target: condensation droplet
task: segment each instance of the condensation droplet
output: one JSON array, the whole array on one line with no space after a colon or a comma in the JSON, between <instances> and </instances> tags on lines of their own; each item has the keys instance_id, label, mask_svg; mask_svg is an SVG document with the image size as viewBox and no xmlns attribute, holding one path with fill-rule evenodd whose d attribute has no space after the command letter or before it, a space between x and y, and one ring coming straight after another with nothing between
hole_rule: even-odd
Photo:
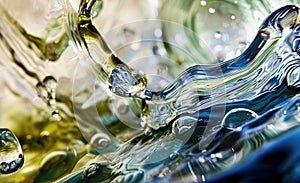
<instances>
[{"instance_id":1,"label":"condensation droplet","mask_svg":"<svg viewBox=\"0 0 300 183\"><path fill-rule=\"evenodd\" d=\"M5 174L13 173L14 172L21 168L24 162L24 157L22 149L20 144L18 140L14 134L8 129L0 129L0 173Z\"/></svg>"}]
</instances>

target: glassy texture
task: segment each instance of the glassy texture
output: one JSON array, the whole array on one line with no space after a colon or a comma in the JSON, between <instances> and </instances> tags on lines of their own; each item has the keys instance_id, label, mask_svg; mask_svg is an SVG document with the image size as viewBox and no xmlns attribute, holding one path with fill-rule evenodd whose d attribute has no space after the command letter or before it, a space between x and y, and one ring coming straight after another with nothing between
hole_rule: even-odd
<instances>
[{"instance_id":1,"label":"glassy texture","mask_svg":"<svg viewBox=\"0 0 300 183\"><path fill-rule=\"evenodd\" d=\"M201 1L161 0L141 1L127 0L119 1L85 0L29 1L24 5L9 1L0 0L0 85L2 89L0 108L2 112L0 116L0 182L125 182L269 182L300 182L300 152L299 148L300 120L300 6L299 1L269 0L249 1L245 0Z\"/></svg>"},{"instance_id":2,"label":"glassy texture","mask_svg":"<svg viewBox=\"0 0 300 183\"><path fill-rule=\"evenodd\" d=\"M4 174L8 174L14 172L19 169L23 165L24 161L24 156L22 151L21 146L18 140L15 136L10 130L6 129L0 129L0 137L1 141L0 152L0 162L1 160L0 167L0 173Z\"/></svg>"}]
</instances>

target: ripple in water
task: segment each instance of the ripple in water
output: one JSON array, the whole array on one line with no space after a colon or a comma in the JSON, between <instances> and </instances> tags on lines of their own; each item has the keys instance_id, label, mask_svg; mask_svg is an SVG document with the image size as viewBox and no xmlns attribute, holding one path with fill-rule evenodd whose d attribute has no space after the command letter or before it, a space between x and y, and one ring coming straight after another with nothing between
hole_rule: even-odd
<instances>
[{"instance_id":1,"label":"ripple in water","mask_svg":"<svg viewBox=\"0 0 300 183\"><path fill-rule=\"evenodd\" d=\"M8 175L23 166L24 156L28 155L28 163L16 174L22 181L41 182L55 181L60 182L230 182L282 180L284 182L300 182L299 162L300 154L298 141L300 116L299 73L300 63L299 40L299 5L286 5L270 13L260 26L254 39L243 52L234 58L223 61L224 52L217 47L222 42L227 44L229 33L224 27L212 31L204 40L194 35L201 25L192 24L200 18L224 13L222 8L235 6L239 1L227 1L218 6L208 1L182 4L186 8L191 7L193 18L185 23L188 28L178 29L174 38L175 42L168 42L175 31L170 28L179 27L167 21L148 21L125 25L117 29L128 33L138 41L124 45L124 39L110 43L110 38L100 34L95 26L94 21L105 8L106 1L87 1L80 1L76 12L67 0L64 5L67 12L67 29L59 39L63 50L68 46L63 44L66 34L75 46L76 54L83 54L74 73L73 87L69 85L71 81L63 77L58 77L39 72L39 61L51 56L37 48L38 41L27 33L16 23L8 23L7 30L15 30L16 38L24 45L32 45L27 50L32 59L18 56L25 51L6 39L7 32L0 24L1 44L13 60L10 72L19 76L25 74L26 82L22 86L33 90L42 107L29 135L21 135L21 143L24 147L24 155L17 139L9 129L2 130L1 141L0 172ZM225 23L231 22L232 27L241 25L241 14L237 11L222 17L223 26L231 27ZM220 62L215 61L208 64L194 59L204 59L210 57L210 52L203 53L210 45L215 51ZM19 95L13 82L6 82L11 91L25 99L32 98L24 89ZM154 25L152 34L160 40L149 39L148 25ZM140 37L137 28L143 25L147 34ZM146 58L138 55L144 49L153 55ZM15 21L5 12L2 19L9 22ZM14 174L1 179L12 183ZM183 58L184 49L191 47L189 55ZM60 52L50 60L59 63ZM73 90L71 94L66 92L69 88ZM164 3L163 10L169 10ZM25 100L29 105L33 100ZM162 76L154 78L155 73ZM42 131L36 133L35 127ZM119 41L120 45L111 46ZM65 91L59 90L66 85ZM117 57L116 52L124 56ZM239 47L235 52L242 52ZM164 11L158 15L163 17ZM174 46L176 42L182 46ZM113 29L109 34L115 34ZM206 12L199 13L200 9ZM171 59L165 59L169 55Z\"/></svg>"}]
</instances>

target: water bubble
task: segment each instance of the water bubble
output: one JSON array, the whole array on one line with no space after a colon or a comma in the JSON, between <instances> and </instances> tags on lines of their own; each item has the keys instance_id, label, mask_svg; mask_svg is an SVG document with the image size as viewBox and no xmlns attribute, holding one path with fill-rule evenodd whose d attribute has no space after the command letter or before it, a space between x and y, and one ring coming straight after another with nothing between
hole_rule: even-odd
<instances>
[{"instance_id":1,"label":"water bubble","mask_svg":"<svg viewBox=\"0 0 300 183\"><path fill-rule=\"evenodd\" d=\"M91 164L87 167L85 169L83 173L84 177L89 178L93 177L97 172L99 167L98 166L96 163L93 163Z\"/></svg>"},{"instance_id":2,"label":"water bubble","mask_svg":"<svg viewBox=\"0 0 300 183\"><path fill-rule=\"evenodd\" d=\"M44 83L39 82L38 84L37 82L36 88L37 94L40 98L44 100L48 100L49 96L48 92L43 84Z\"/></svg>"},{"instance_id":3,"label":"water bubble","mask_svg":"<svg viewBox=\"0 0 300 183\"><path fill-rule=\"evenodd\" d=\"M208 12L212 14L215 13L216 9L215 11L215 8L210 8L209 7Z\"/></svg>"},{"instance_id":4,"label":"water bubble","mask_svg":"<svg viewBox=\"0 0 300 183\"><path fill-rule=\"evenodd\" d=\"M93 135L90 141L90 143L94 148L99 149L103 149L109 145L111 140L110 140L109 136L103 133L97 133Z\"/></svg>"},{"instance_id":5,"label":"water bubble","mask_svg":"<svg viewBox=\"0 0 300 183\"><path fill-rule=\"evenodd\" d=\"M60 115L58 110L54 110L51 114L51 120L54 121L60 121L62 119Z\"/></svg>"},{"instance_id":6,"label":"water bubble","mask_svg":"<svg viewBox=\"0 0 300 183\"><path fill-rule=\"evenodd\" d=\"M216 39L220 39L222 36L221 32L220 31L216 31L214 35L214 36Z\"/></svg>"},{"instance_id":7,"label":"water bubble","mask_svg":"<svg viewBox=\"0 0 300 183\"><path fill-rule=\"evenodd\" d=\"M197 124L197 120L194 118L188 116L184 116L179 118L173 123L172 128L172 132L177 135L182 135L187 133L188 132L192 133L194 130Z\"/></svg>"},{"instance_id":8,"label":"water bubble","mask_svg":"<svg viewBox=\"0 0 300 183\"><path fill-rule=\"evenodd\" d=\"M149 127L146 128L144 134L145 132L145 135L149 137L153 135L153 129Z\"/></svg>"},{"instance_id":9,"label":"water bubble","mask_svg":"<svg viewBox=\"0 0 300 183\"><path fill-rule=\"evenodd\" d=\"M201 0L200 4L203 6L206 6L207 4L208 3L204 0Z\"/></svg>"},{"instance_id":10,"label":"water bubble","mask_svg":"<svg viewBox=\"0 0 300 183\"><path fill-rule=\"evenodd\" d=\"M54 98L52 98L48 100L48 104L52 109L56 109L56 99Z\"/></svg>"},{"instance_id":11,"label":"water bubble","mask_svg":"<svg viewBox=\"0 0 300 183\"><path fill-rule=\"evenodd\" d=\"M154 31L155 38L156 37L158 38L162 36L162 30L160 28L156 28Z\"/></svg>"},{"instance_id":12,"label":"water bubble","mask_svg":"<svg viewBox=\"0 0 300 183\"><path fill-rule=\"evenodd\" d=\"M226 114L223 119L221 123L223 127L225 127L231 129L236 129L247 122L259 116L253 111L249 109L243 108L235 108L237 109L233 109L226 113Z\"/></svg>"},{"instance_id":13,"label":"water bubble","mask_svg":"<svg viewBox=\"0 0 300 183\"><path fill-rule=\"evenodd\" d=\"M237 17L233 14L229 17L233 20L237 19L235 18Z\"/></svg>"},{"instance_id":14,"label":"water bubble","mask_svg":"<svg viewBox=\"0 0 300 183\"><path fill-rule=\"evenodd\" d=\"M178 152L172 152L169 157L172 161L173 160L177 158L179 154Z\"/></svg>"},{"instance_id":15,"label":"water bubble","mask_svg":"<svg viewBox=\"0 0 300 183\"><path fill-rule=\"evenodd\" d=\"M18 140L14 134L8 129L0 129L0 173L5 174L13 173L14 172L18 170L23 165L24 161L24 157L22 149L20 144Z\"/></svg>"},{"instance_id":16,"label":"water bubble","mask_svg":"<svg viewBox=\"0 0 300 183\"><path fill-rule=\"evenodd\" d=\"M269 30L265 29L261 29L263 30L260 30L259 34L262 38L266 40L269 39L270 35L271 34Z\"/></svg>"},{"instance_id":17,"label":"water bubble","mask_svg":"<svg viewBox=\"0 0 300 183\"><path fill-rule=\"evenodd\" d=\"M48 92L52 92L56 90L55 89L57 88L57 83L56 79L52 76L46 76L43 81L44 85L48 91Z\"/></svg>"}]
</instances>

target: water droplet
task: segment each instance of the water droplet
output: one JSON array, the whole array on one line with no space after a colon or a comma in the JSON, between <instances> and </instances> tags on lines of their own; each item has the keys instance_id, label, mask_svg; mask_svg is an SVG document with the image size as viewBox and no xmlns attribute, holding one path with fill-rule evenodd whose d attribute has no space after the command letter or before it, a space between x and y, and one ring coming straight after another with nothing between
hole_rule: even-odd
<instances>
[{"instance_id":1,"label":"water droplet","mask_svg":"<svg viewBox=\"0 0 300 183\"><path fill-rule=\"evenodd\" d=\"M62 119L60 115L58 110L54 110L51 114L51 120L54 121L60 121Z\"/></svg>"},{"instance_id":2,"label":"water droplet","mask_svg":"<svg viewBox=\"0 0 300 183\"><path fill-rule=\"evenodd\" d=\"M48 92L45 87L41 82L37 83L36 87L37 93L37 94L40 98L44 100L48 100L49 96Z\"/></svg>"},{"instance_id":3,"label":"water droplet","mask_svg":"<svg viewBox=\"0 0 300 183\"><path fill-rule=\"evenodd\" d=\"M99 149L103 149L109 145L111 140L110 140L109 136L103 133L97 133L93 135L90 141L90 144L95 148L101 150Z\"/></svg>"},{"instance_id":4,"label":"water droplet","mask_svg":"<svg viewBox=\"0 0 300 183\"><path fill-rule=\"evenodd\" d=\"M212 14L215 13L216 9L215 11L215 8L210 8L209 7L208 12Z\"/></svg>"},{"instance_id":5,"label":"water droplet","mask_svg":"<svg viewBox=\"0 0 300 183\"><path fill-rule=\"evenodd\" d=\"M220 31L216 31L214 35L214 36L216 39L220 39L222 36L221 32Z\"/></svg>"},{"instance_id":6,"label":"water droplet","mask_svg":"<svg viewBox=\"0 0 300 183\"><path fill-rule=\"evenodd\" d=\"M237 17L233 14L229 17L233 20L237 19L235 18Z\"/></svg>"},{"instance_id":7,"label":"water droplet","mask_svg":"<svg viewBox=\"0 0 300 183\"><path fill-rule=\"evenodd\" d=\"M173 160L177 158L179 154L178 152L172 152L169 157L172 161Z\"/></svg>"},{"instance_id":8,"label":"water droplet","mask_svg":"<svg viewBox=\"0 0 300 183\"><path fill-rule=\"evenodd\" d=\"M48 100L48 104L52 109L56 109L56 99L54 98L52 98Z\"/></svg>"},{"instance_id":9,"label":"water droplet","mask_svg":"<svg viewBox=\"0 0 300 183\"><path fill-rule=\"evenodd\" d=\"M226 113L226 114L223 119L221 123L222 126L231 129L235 129L239 127L249 121L259 116L253 111L249 109L243 108L235 108L237 109L233 109Z\"/></svg>"},{"instance_id":10,"label":"water droplet","mask_svg":"<svg viewBox=\"0 0 300 183\"><path fill-rule=\"evenodd\" d=\"M56 79L52 76L46 76L43 81L44 85L46 88L48 92L52 92L56 90L55 89L57 88L57 83Z\"/></svg>"},{"instance_id":11,"label":"water droplet","mask_svg":"<svg viewBox=\"0 0 300 183\"><path fill-rule=\"evenodd\" d=\"M125 114L129 112L129 108L128 104L124 103L119 103L118 107L117 105L117 110L119 114Z\"/></svg>"},{"instance_id":12,"label":"water droplet","mask_svg":"<svg viewBox=\"0 0 300 183\"><path fill-rule=\"evenodd\" d=\"M87 167L85 169L83 173L83 174L86 178L90 178L94 176L97 172L99 167L98 166L96 163L93 163L91 164Z\"/></svg>"},{"instance_id":13,"label":"water droplet","mask_svg":"<svg viewBox=\"0 0 300 183\"><path fill-rule=\"evenodd\" d=\"M187 116L182 116L175 121L172 126L172 132L177 135L182 135L188 133L186 132L193 133L194 130L197 124L197 120L194 118Z\"/></svg>"},{"instance_id":14,"label":"water droplet","mask_svg":"<svg viewBox=\"0 0 300 183\"><path fill-rule=\"evenodd\" d=\"M22 166L24 162L24 158L20 143L19 142L15 135L8 129L0 129L0 173L5 174L13 173L14 172L18 170Z\"/></svg>"},{"instance_id":15,"label":"water droplet","mask_svg":"<svg viewBox=\"0 0 300 183\"><path fill-rule=\"evenodd\" d=\"M154 31L155 38L156 37L158 38L162 36L162 30L160 28L156 28Z\"/></svg>"},{"instance_id":16,"label":"water droplet","mask_svg":"<svg viewBox=\"0 0 300 183\"><path fill-rule=\"evenodd\" d=\"M146 128L144 134L145 132L145 135L149 137L153 135L153 129L149 127Z\"/></svg>"},{"instance_id":17,"label":"water droplet","mask_svg":"<svg viewBox=\"0 0 300 183\"><path fill-rule=\"evenodd\" d=\"M208 3L204 0L201 0L200 4L203 6L206 6L207 4Z\"/></svg>"},{"instance_id":18,"label":"water droplet","mask_svg":"<svg viewBox=\"0 0 300 183\"><path fill-rule=\"evenodd\" d=\"M133 96L140 96L140 95L145 88L146 86L146 80L144 74L138 72L132 69L125 65L117 65L111 72L108 78L109 86L110 90L117 95L122 96L128 97Z\"/></svg>"}]
</instances>

